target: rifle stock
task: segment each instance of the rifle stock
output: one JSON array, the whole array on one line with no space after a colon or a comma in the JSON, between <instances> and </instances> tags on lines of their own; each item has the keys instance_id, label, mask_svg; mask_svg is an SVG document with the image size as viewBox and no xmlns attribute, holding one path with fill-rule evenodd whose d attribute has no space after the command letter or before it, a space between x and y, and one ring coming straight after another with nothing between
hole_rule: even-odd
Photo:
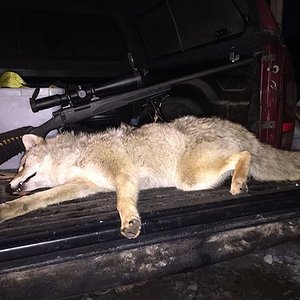
<instances>
[{"instance_id":1,"label":"rifle stock","mask_svg":"<svg viewBox=\"0 0 300 300\"><path fill-rule=\"evenodd\" d=\"M58 115L51 118L51 119L37 127L27 126L16 129L0 134L0 165L11 158L20 153L24 152L25 150L22 140L22 136L26 134L35 134L39 136L44 137L52 130L60 128L62 123L61 116L62 115Z\"/></svg>"},{"instance_id":2,"label":"rifle stock","mask_svg":"<svg viewBox=\"0 0 300 300\"><path fill-rule=\"evenodd\" d=\"M22 137L23 135L31 132L31 130L35 127L33 127L29 126L20 128L7 132L1 134L0 137L0 165L9 159L16 155L17 155L25 150L22 141Z\"/></svg>"}]
</instances>

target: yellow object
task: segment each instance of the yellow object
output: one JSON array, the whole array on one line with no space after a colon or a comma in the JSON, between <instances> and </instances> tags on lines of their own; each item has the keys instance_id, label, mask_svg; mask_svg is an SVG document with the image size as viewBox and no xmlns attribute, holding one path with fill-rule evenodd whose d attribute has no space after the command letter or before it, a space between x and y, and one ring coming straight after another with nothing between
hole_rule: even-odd
<instances>
[{"instance_id":1,"label":"yellow object","mask_svg":"<svg viewBox=\"0 0 300 300\"><path fill-rule=\"evenodd\" d=\"M22 87L27 84L26 83L17 73L10 71L6 71L2 73L0 77L0 88L18 88Z\"/></svg>"}]
</instances>

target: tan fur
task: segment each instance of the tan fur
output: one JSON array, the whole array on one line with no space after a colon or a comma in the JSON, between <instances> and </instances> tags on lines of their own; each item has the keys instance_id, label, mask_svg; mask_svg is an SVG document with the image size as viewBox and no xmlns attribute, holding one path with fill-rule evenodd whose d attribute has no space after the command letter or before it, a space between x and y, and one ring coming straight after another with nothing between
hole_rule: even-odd
<instances>
[{"instance_id":1,"label":"tan fur","mask_svg":"<svg viewBox=\"0 0 300 300\"><path fill-rule=\"evenodd\" d=\"M10 184L12 190L22 193L44 187L51 189L26 196L0 205L0 221L7 220L50 205L104 191L116 191L117 199L117 208L121 221L121 233L128 238L134 238L139 235L141 223L137 207L138 192L143 189L175 186L183 190L198 190L212 188L222 183L232 173L230 193L234 195L247 191L247 177L252 176L258 180L300 180L300 154L275 149L258 141L255 136L240 125L216 118L206 118L184 117L167 124L150 124L137 129L126 126L91 135L83 134L76 136L70 133L66 133L45 141L33 135L24 136L23 141L27 151L22 160L19 171Z\"/></svg>"}]
</instances>

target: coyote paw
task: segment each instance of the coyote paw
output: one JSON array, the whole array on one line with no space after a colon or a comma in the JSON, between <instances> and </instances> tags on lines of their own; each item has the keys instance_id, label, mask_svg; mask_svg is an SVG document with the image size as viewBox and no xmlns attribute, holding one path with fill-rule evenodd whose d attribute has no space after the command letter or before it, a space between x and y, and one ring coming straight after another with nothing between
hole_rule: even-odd
<instances>
[{"instance_id":1,"label":"coyote paw","mask_svg":"<svg viewBox=\"0 0 300 300\"><path fill-rule=\"evenodd\" d=\"M133 239L137 237L139 235L141 227L141 220L136 218L131 220L130 220L127 225L122 227L121 230L121 234L128 238L129 239Z\"/></svg>"},{"instance_id":2,"label":"coyote paw","mask_svg":"<svg viewBox=\"0 0 300 300\"><path fill-rule=\"evenodd\" d=\"M232 195L237 195L243 193L247 193L248 191L248 187L246 183L247 182L240 182L236 183L232 183L231 187L230 192Z\"/></svg>"}]
</instances>

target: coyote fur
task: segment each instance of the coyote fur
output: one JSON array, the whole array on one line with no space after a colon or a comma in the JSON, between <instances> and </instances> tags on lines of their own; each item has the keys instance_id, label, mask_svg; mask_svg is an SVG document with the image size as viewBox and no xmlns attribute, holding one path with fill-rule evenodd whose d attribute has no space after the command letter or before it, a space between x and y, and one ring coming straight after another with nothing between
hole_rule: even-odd
<instances>
[{"instance_id":1,"label":"coyote fur","mask_svg":"<svg viewBox=\"0 0 300 300\"><path fill-rule=\"evenodd\" d=\"M0 221L10 219L49 205L87 196L99 192L116 191L117 207L121 222L121 233L128 238L135 238L140 234L141 222L137 207L138 191L144 189L164 187L175 187L185 191L209 189L218 186L228 177L232 175L230 194L235 195L248 191L247 178L251 175L255 180L266 181L300 180L300 153L279 150L258 141L255 136L240 125L217 118L199 118L186 116L169 123L155 123L136 128L124 125L117 129L109 129L102 133L73 135L73 133L64 133L46 140L34 135L23 135L23 142L26 150L17 174L7 187L8 191L17 193L23 197L0 205ZM28 195L26 193L40 188L51 188Z\"/></svg>"}]
</instances>

